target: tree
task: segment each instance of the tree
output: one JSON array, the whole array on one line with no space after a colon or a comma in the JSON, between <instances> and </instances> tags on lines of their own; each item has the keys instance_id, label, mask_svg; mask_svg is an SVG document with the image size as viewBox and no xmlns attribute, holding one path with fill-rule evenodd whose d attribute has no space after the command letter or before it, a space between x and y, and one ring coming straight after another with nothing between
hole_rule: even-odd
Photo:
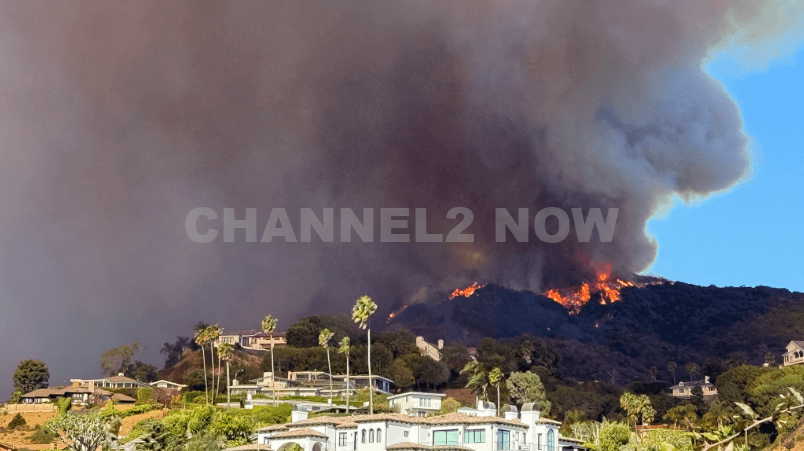
<instances>
[{"instance_id":1,"label":"tree","mask_svg":"<svg viewBox=\"0 0 804 451\"><path fill-rule=\"evenodd\" d=\"M332 378L333 380L329 348L329 342L332 338L334 334L325 328L320 333L318 339L319 345L325 349L327 354L328 369L330 377L330 390L329 399L330 405L332 402L333 385Z\"/></svg>"},{"instance_id":2,"label":"tree","mask_svg":"<svg viewBox=\"0 0 804 451\"><path fill-rule=\"evenodd\" d=\"M17 413L12 419L6 427L11 430L27 425L27 421L22 416L20 413Z\"/></svg>"},{"instance_id":3,"label":"tree","mask_svg":"<svg viewBox=\"0 0 804 451\"><path fill-rule=\"evenodd\" d=\"M207 404L209 403L207 383L207 375L205 353L205 346L209 339L209 330L207 325L199 329L200 323L196 327L194 339L195 343L197 343L201 349L202 353L203 370L204 380L205 402Z\"/></svg>"},{"instance_id":4,"label":"tree","mask_svg":"<svg viewBox=\"0 0 804 451\"><path fill-rule=\"evenodd\" d=\"M227 410L230 409L231 400L230 391L229 363L231 357L230 353L233 347L233 345L229 343L221 343L218 350L220 358L225 362L226 366L227 397Z\"/></svg>"},{"instance_id":5,"label":"tree","mask_svg":"<svg viewBox=\"0 0 804 451\"><path fill-rule=\"evenodd\" d=\"M526 403L535 403L543 416L548 415L551 407L551 403L547 398L544 387L538 375L530 372L516 372L511 374L506 382L509 394L510 401L520 407Z\"/></svg>"},{"instance_id":6,"label":"tree","mask_svg":"<svg viewBox=\"0 0 804 451\"><path fill-rule=\"evenodd\" d=\"M650 370L651 376L651 380L654 382L656 382L657 377L658 373L658 369L656 366L652 366Z\"/></svg>"},{"instance_id":7,"label":"tree","mask_svg":"<svg viewBox=\"0 0 804 451\"><path fill-rule=\"evenodd\" d=\"M667 367L668 371L672 374L673 378L673 382L675 386L676 383L676 372L677 364L674 362L670 362Z\"/></svg>"},{"instance_id":8,"label":"tree","mask_svg":"<svg viewBox=\"0 0 804 451\"><path fill-rule=\"evenodd\" d=\"M277 327L278 319L268 314L262 321L261 326L263 333L268 334L271 345L270 349L271 367L271 381L272 395L275 406L276 404L276 387L275 382L276 376L274 366L274 351L273 334Z\"/></svg>"},{"instance_id":9,"label":"tree","mask_svg":"<svg viewBox=\"0 0 804 451\"><path fill-rule=\"evenodd\" d=\"M461 403L455 399L451 397L445 397L442 401L440 410L438 415L443 415L457 412L457 409L461 407Z\"/></svg>"},{"instance_id":10,"label":"tree","mask_svg":"<svg viewBox=\"0 0 804 451\"><path fill-rule=\"evenodd\" d=\"M217 324L208 327L208 337L211 355L212 377L212 397L211 395L212 402L214 405L219 389L220 367L220 363L219 361L218 383L216 386L215 377L215 357L214 344L219 338L223 330Z\"/></svg>"},{"instance_id":11,"label":"tree","mask_svg":"<svg viewBox=\"0 0 804 451\"><path fill-rule=\"evenodd\" d=\"M370 414L373 414L373 392L374 390L371 369L371 330L369 326L370 318L376 310L377 306L370 297L364 295L357 300L352 311L352 319L359 325L360 329L367 329L367 337L368 349L367 353L368 357L368 367L370 403Z\"/></svg>"},{"instance_id":12,"label":"tree","mask_svg":"<svg viewBox=\"0 0 804 451\"><path fill-rule=\"evenodd\" d=\"M469 388L483 400L488 401L488 395L487 390L489 386L488 372L486 371L484 366L476 359L472 357L472 360L465 365L460 374L468 374L468 379L465 387Z\"/></svg>"},{"instance_id":13,"label":"tree","mask_svg":"<svg viewBox=\"0 0 804 451\"><path fill-rule=\"evenodd\" d=\"M59 439L65 444L67 448L76 451L96 451L98 447L109 444L112 438L109 429L109 423L98 413L92 413L88 414L69 414L61 415L46 422L44 427L47 432L58 435Z\"/></svg>"},{"instance_id":14,"label":"tree","mask_svg":"<svg viewBox=\"0 0 804 451\"><path fill-rule=\"evenodd\" d=\"M346 362L346 377L345 381L346 385L346 411L348 415L350 408L350 393L351 391L350 376L349 359L351 347L350 337L346 336L338 343L338 353L345 354Z\"/></svg>"},{"instance_id":15,"label":"tree","mask_svg":"<svg viewBox=\"0 0 804 451\"><path fill-rule=\"evenodd\" d=\"M499 416L501 407L500 404L500 384L503 378L503 373L497 366L489 372L488 376L488 380L490 384L496 387L497 391L497 416Z\"/></svg>"},{"instance_id":16,"label":"tree","mask_svg":"<svg viewBox=\"0 0 804 451\"><path fill-rule=\"evenodd\" d=\"M702 416L706 411L706 404L704 399L703 390L700 385L697 385L692 388L690 401L695 407L699 416Z\"/></svg>"},{"instance_id":17,"label":"tree","mask_svg":"<svg viewBox=\"0 0 804 451\"><path fill-rule=\"evenodd\" d=\"M394 381L394 383L397 388L402 390L410 388L416 381L412 370L406 366L405 361L401 358L393 361L391 365L391 377Z\"/></svg>"},{"instance_id":18,"label":"tree","mask_svg":"<svg viewBox=\"0 0 804 451\"><path fill-rule=\"evenodd\" d=\"M688 429L692 430L694 424L698 419L695 406L691 404L682 405L676 406L668 410L662 418L669 421L673 421L674 428L677 428L679 422L683 422Z\"/></svg>"},{"instance_id":19,"label":"tree","mask_svg":"<svg viewBox=\"0 0 804 451\"><path fill-rule=\"evenodd\" d=\"M141 350L142 346L140 342L135 342L132 346L125 345L109 350L101 355L101 366L103 374L109 376L113 376L119 373L123 373L130 364L134 355Z\"/></svg>"},{"instance_id":20,"label":"tree","mask_svg":"<svg viewBox=\"0 0 804 451\"><path fill-rule=\"evenodd\" d=\"M687 371L690 376L690 382L692 382L695 375L699 374L700 369L699 368L698 364L694 362L688 362L685 366L686 371Z\"/></svg>"},{"instance_id":21,"label":"tree","mask_svg":"<svg viewBox=\"0 0 804 451\"><path fill-rule=\"evenodd\" d=\"M140 361L136 361L133 363L128 365L124 371L124 375L139 381L149 383L157 380L157 369L154 365L146 364Z\"/></svg>"},{"instance_id":22,"label":"tree","mask_svg":"<svg viewBox=\"0 0 804 451\"><path fill-rule=\"evenodd\" d=\"M629 418L634 421L635 432L638 433L637 425L641 421L643 425L649 424L654 420L656 413L651 404L650 398L646 395L635 395L629 392L624 392L620 399L621 406L627 413Z\"/></svg>"},{"instance_id":23,"label":"tree","mask_svg":"<svg viewBox=\"0 0 804 451\"><path fill-rule=\"evenodd\" d=\"M13 375L14 388L24 394L40 388L47 388L49 379L49 371L45 363L39 360L23 360L18 366Z\"/></svg>"}]
</instances>

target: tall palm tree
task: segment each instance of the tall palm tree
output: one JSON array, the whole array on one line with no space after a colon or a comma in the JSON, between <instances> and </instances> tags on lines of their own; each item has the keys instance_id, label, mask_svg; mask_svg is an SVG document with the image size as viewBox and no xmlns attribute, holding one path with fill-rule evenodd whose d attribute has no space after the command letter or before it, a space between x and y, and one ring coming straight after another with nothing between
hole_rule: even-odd
<instances>
[{"instance_id":1,"label":"tall palm tree","mask_svg":"<svg viewBox=\"0 0 804 451\"><path fill-rule=\"evenodd\" d=\"M205 354L205 347L204 347L208 340L209 335L207 326L202 328L198 328L195 330L194 341L198 344L202 351L202 358L204 375L205 391L205 404L208 404L209 400L208 397L207 380L207 376Z\"/></svg>"},{"instance_id":2,"label":"tall palm tree","mask_svg":"<svg viewBox=\"0 0 804 451\"><path fill-rule=\"evenodd\" d=\"M674 386L676 383L676 372L677 364L674 362L670 362L667 367L668 371L672 374L674 382Z\"/></svg>"},{"instance_id":3,"label":"tall palm tree","mask_svg":"<svg viewBox=\"0 0 804 451\"><path fill-rule=\"evenodd\" d=\"M218 383L216 386L215 379L215 358L214 345L220 336L222 331L222 330L217 324L208 327L209 331L209 342L211 353L212 377L212 390L213 394L212 399L212 403L214 404L218 393L219 387L219 381L220 375L219 373ZM220 364L218 370L220 371Z\"/></svg>"},{"instance_id":4,"label":"tall palm tree","mask_svg":"<svg viewBox=\"0 0 804 451\"><path fill-rule=\"evenodd\" d=\"M229 362L231 357L230 353L233 346L229 343L222 343L219 345L218 352L219 358L225 361L226 366L226 370L227 378L226 376L227 390L227 411L230 407L230 389L229 366Z\"/></svg>"},{"instance_id":5,"label":"tall palm tree","mask_svg":"<svg viewBox=\"0 0 804 451\"><path fill-rule=\"evenodd\" d=\"M349 364L349 360L350 350L351 346L349 337L345 336L338 344L338 353L345 354L346 358L346 411L348 415L350 408L350 382L349 377L350 373Z\"/></svg>"},{"instance_id":6,"label":"tall palm tree","mask_svg":"<svg viewBox=\"0 0 804 451\"><path fill-rule=\"evenodd\" d=\"M489 385L488 378L488 374L483 366L476 358L472 357L472 360L465 365L461 371L461 374L468 374L468 380L466 386L464 387L472 389L472 393L477 393L480 398L486 401L488 401L487 389Z\"/></svg>"},{"instance_id":7,"label":"tall palm tree","mask_svg":"<svg viewBox=\"0 0 804 451\"><path fill-rule=\"evenodd\" d=\"M357 300L352 311L352 319L358 324L361 329L367 329L368 349L367 348L368 358L369 394L370 394L370 414L373 414L373 392L374 390L371 369L371 346L370 329L369 324L371 315L376 311L377 306L370 297L364 295Z\"/></svg>"},{"instance_id":8,"label":"tall palm tree","mask_svg":"<svg viewBox=\"0 0 804 451\"><path fill-rule=\"evenodd\" d=\"M496 386L497 392L497 416L500 417L500 384L503 378L503 374L499 368L496 367L490 371L488 375L488 379L489 383Z\"/></svg>"},{"instance_id":9,"label":"tall palm tree","mask_svg":"<svg viewBox=\"0 0 804 451\"><path fill-rule=\"evenodd\" d=\"M694 381L693 380L693 377L699 373L699 366L694 362L688 362L685 366L686 371L687 371L690 376L690 382Z\"/></svg>"},{"instance_id":10,"label":"tall palm tree","mask_svg":"<svg viewBox=\"0 0 804 451\"><path fill-rule=\"evenodd\" d=\"M330 332L329 329L325 328L320 332L318 340L319 340L319 345L326 349L328 362L329 371L330 379L330 393L329 400L330 406L332 403L333 381L329 348L329 343L335 333Z\"/></svg>"},{"instance_id":11,"label":"tall palm tree","mask_svg":"<svg viewBox=\"0 0 804 451\"><path fill-rule=\"evenodd\" d=\"M276 376L274 372L274 350L273 333L276 329L278 319L268 314L262 321L261 326L262 332L269 335L270 343L271 367L271 382L274 405L276 405L276 389L275 382Z\"/></svg>"}]
</instances>

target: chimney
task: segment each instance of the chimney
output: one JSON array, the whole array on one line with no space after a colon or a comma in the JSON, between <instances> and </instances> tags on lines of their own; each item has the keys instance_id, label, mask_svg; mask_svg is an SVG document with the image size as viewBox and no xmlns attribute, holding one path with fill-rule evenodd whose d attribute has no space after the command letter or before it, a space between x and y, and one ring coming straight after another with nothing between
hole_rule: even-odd
<instances>
[{"instance_id":1,"label":"chimney","mask_svg":"<svg viewBox=\"0 0 804 451\"><path fill-rule=\"evenodd\" d=\"M516 420L518 417L518 412L516 407L511 405L506 405L504 409L504 418L507 420Z\"/></svg>"},{"instance_id":2,"label":"chimney","mask_svg":"<svg viewBox=\"0 0 804 451\"><path fill-rule=\"evenodd\" d=\"M438 343L438 348L439 350L443 349L444 345L444 341L443 339L439 339L437 345Z\"/></svg>"},{"instance_id":3,"label":"chimney","mask_svg":"<svg viewBox=\"0 0 804 451\"><path fill-rule=\"evenodd\" d=\"M309 419L308 418L308 412L303 410L297 410L300 409L297 405L291 413L291 423L295 423Z\"/></svg>"},{"instance_id":4,"label":"chimney","mask_svg":"<svg viewBox=\"0 0 804 451\"><path fill-rule=\"evenodd\" d=\"M704 382L707 384L710 383L709 380L709 376L705 376L704 378Z\"/></svg>"},{"instance_id":5,"label":"chimney","mask_svg":"<svg viewBox=\"0 0 804 451\"><path fill-rule=\"evenodd\" d=\"M491 402L484 402L478 398L477 405L477 412L478 410L477 416L484 417L492 417L496 416L496 405Z\"/></svg>"},{"instance_id":6,"label":"chimney","mask_svg":"<svg viewBox=\"0 0 804 451\"><path fill-rule=\"evenodd\" d=\"M525 403L521 410L521 421L527 425L531 426L535 424L539 420L540 416L540 412L536 407L535 403Z\"/></svg>"}]
</instances>

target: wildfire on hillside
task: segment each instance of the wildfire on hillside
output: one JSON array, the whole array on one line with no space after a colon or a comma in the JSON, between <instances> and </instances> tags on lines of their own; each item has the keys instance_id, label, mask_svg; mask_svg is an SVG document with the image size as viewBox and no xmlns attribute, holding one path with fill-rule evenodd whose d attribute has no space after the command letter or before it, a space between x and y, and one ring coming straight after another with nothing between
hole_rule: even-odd
<instances>
[{"instance_id":1,"label":"wildfire on hillside","mask_svg":"<svg viewBox=\"0 0 804 451\"><path fill-rule=\"evenodd\" d=\"M412 304L405 304L399 309L389 314L387 321L388 322L390 322L393 318L402 313L405 309L411 305Z\"/></svg>"},{"instance_id":2,"label":"wildfire on hillside","mask_svg":"<svg viewBox=\"0 0 804 451\"><path fill-rule=\"evenodd\" d=\"M579 286L563 289L551 289L544 293L544 295L565 307L571 314L575 314L579 313L582 307L590 300L593 293L601 293L600 303L603 304L616 302L621 299L620 292L620 288L637 286L637 283L611 278L612 269L610 264L606 263L601 265L595 265L596 276L594 281L590 282L584 282Z\"/></svg>"},{"instance_id":3,"label":"wildfire on hillside","mask_svg":"<svg viewBox=\"0 0 804 451\"><path fill-rule=\"evenodd\" d=\"M454 298L460 296L469 297L473 295L475 291L479 289L484 287L486 285L479 285L476 281L471 285L463 289L455 289L449 297L450 300Z\"/></svg>"}]
</instances>

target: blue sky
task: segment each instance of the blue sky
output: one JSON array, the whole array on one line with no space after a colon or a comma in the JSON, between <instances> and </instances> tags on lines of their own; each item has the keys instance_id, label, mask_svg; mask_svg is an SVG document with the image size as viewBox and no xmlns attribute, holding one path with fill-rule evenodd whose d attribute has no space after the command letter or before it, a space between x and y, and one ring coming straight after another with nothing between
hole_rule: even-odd
<instances>
[{"instance_id":1,"label":"blue sky","mask_svg":"<svg viewBox=\"0 0 804 451\"><path fill-rule=\"evenodd\" d=\"M658 256L654 264L646 273L660 275L670 279L702 285L733 286L749 286L764 285L804 292L804 145L804 49L795 54L774 62L761 72L751 72L724 53L707 66L709 73L720 82L739 106L755 161L751 178L729 191L694 205L677 204L668 215L649 221L648 230L659 242Z\"/></svg>"}]
</instances>

